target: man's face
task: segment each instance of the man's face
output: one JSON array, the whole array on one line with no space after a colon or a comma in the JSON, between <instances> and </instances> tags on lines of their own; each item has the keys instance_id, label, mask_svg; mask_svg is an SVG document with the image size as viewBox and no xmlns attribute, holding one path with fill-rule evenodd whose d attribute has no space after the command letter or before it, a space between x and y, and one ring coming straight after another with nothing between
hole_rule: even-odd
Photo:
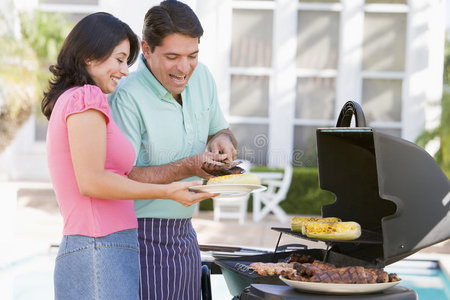
<instances>
[{"instance_id":1,"label":"man's face","mask_svg":"<svg viewBox=\"0 0 450 300\"><path fill-rule=\"evenodd\" d=\"M155 47L154 52L151 52L148 45L144 40L142 43L143 54L146 59L147 65L150 69L152 73L161 84L172 94L175 99L178 99L180 95L185 88L188 81L198 63L198 38L193 38L189 36L176 33L173 33L164 38L160 46Z\"/></svg>"}]
</instances>

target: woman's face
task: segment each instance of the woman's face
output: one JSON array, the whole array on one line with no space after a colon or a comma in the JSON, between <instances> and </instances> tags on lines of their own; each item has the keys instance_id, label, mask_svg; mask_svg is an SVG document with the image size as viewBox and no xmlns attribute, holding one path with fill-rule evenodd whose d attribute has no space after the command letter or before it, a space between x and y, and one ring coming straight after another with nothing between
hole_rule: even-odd
<instances>
[{"instance_id":1,"label":"woman's face","mask_svg":"<svg viewBox=\"0 0 450 300\"><path fill-rule=\"evenodd\" d=\"M113 51L111 55L105 60L100 61L98 60L90 60L86 62L86 69L89 74L94 81L97 86L106 94L114 92L119 80L124 76L128 76L129 72L127 63L127 59L129 55L130 49L130 44L127 38L116 46Z\"/></svg>"}]
</instances>

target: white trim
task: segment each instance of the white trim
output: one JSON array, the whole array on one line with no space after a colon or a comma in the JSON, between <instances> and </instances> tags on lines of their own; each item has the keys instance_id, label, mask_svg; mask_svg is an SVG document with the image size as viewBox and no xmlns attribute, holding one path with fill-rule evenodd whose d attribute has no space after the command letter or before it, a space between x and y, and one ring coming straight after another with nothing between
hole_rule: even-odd
<instances>
[{"instance_id":1,"label":"white trim","mask_svg":"<svg viewBox=\"0 0 450 300\"><path fill-rule=\"evenodd\" d=\"M99 10L99 5L87 5L67 4L40 4L39 6L39 10L46 12L50 12L69 13L73 14L74 13L84 13L88 14L96 12Z\"/></svg>"},{"instance_id":2,"label":"white trim","mask_svg":"<svg viewBox=\"0 0 450 300\"><path fill-rule=\"evenodd\" d=\"M233 9L243 9L272 10L275 8L275 1L231 1L232 10Z\"/></svg>"},{"instance_id":3,"label":"white trim","mask_svg":"<svg viewBox=\"0 0 450 300\"><path fill-rule=\"evenodd\" d=\"M297 69L296 72L296 76L299 77L312 77L329 78L333 78L337 77L338 73L338 70L336 69Z\"/></svg>"},{"instance_id":4,"label":"white trim","mask_svg":"<svg viewBox=\"0 0 450 300\"><path fill-rule=\"evenodd\" d=\"M403 85L402 113L401 117L402 123L402 138L413 142L424 129L430 129L435 127L439 121L439 117L441 108L439 104L442 94L442 70L444 53L445 19L444 1L433 1L433 4L426 0L409 1L410 6L407 21L405 69L406 76Z\"/></svg>"},{"instance_id":5,"label":"white trim","mask_svg":"<svg viewBox=\"0 0 450 300\"><path fill-rule=\"evenodd\" d=\"M313 11L331 11L340 12L343 8L343 4L341 3L307 3L301 2L297 4L298 10Z\"/></svg>"},{"instance_id":6,"label":"white trim","mask_svg":"<svg viewBox=\"0 0 450 300\"><path fill-rule=\"evenodd\" d=\"M362 91L362 82L361 78L362 62L363 41L364 29L364 0L342 0L343 9L340 15L340 37L339 41L338 74L336 84L335 119L337 119L343 106L347 101L352 100L361 103Z\"/></svg>"},{"instance_id":7,"label":"white trim","mask_svg":"<svg viewBox=\"0 0 450 300\"><path fill-rule=\"evenodd\" d=\"M295 60L296 62L297 41L296 37L297 33L297 19L298 13L296 9L297 2L290 0L278 0L274 11L273 38L273 55L272 59L273 75L270 80L269 97L269 118L270 122L269 126L268 167L280 167L291 163L294 144L293 142L294 130L292 125L295 117L296 83L297 85Z\"/></svg>"},{"instance_id":8,"label":"white trim","mask_svg":"<svg viewBox=\"0 0 450 300\"><path fill-rule=\"evenodd\" d=\"M233 116L228 116L227 118L229 122L229 123L234 124L266 124L264 125L270 124L269 119L270 118L260 117L251 117Z\"/></svg>"},{"instance_id":9,"label":"white trim","mask_svg":"<svg viewBox=\"0 0 450 300\"><path fill-rule=\"evenodd\" d=\"M229 116L230 109L231 87L231 54L232 32L232 15L231 0L223 1L219 0L216 2L217 6L217 33L215 34L221 42L217 42L217 69L216 80L218 95L222 110L225 116Z\"/></svg>"},{"instance_id":10,"label":"white trim","mask_svg":"<svg viewBox=\"0 0 450 300\"><path fill-rule=\"evenodd\" d=\"M231 76L232 75L238 75L259 76L272 76L273 74L273 70L272 68L258 67L231 67L229 68Z\"/></svg>"},{"instance_id":11,"label":"white trim","mask_svg":"<svg viewBox=\"0 0 450 300\"><path fill-rule=\"evenodd\" d=\"M364 11L370 13L407 13L409 12L409 8L407 4L366 4L365 7Z\"/></svg>"},{"instance_id":12,"label":"white trim","mask_svg":"<svg viewBox=\"0 0 450 300\"><path fill-rule=\"evenodd\" d=\"M295 119L294 122L294 126L325 126L323 127L334 126L336 123L336 121L334 120L312 119Z\"/></svg>"},{"instance_id":13,"label":"white trim","mask_svg":"<svg viewBox=\"0 0 450 300\"><path fill-rule=\"evenodd\" d=\"M442 108L441 103L443 88L443 73L445 41L445 22L446 18L445 1L435 1L437 2L434 6L430 6L430 14L428 20L429 35L427 35L430 55L429 57L428 72L428 81L426 85L426 102L425 129L427 130L436 128L440 124L441 112Z\"/></svg>"},{"instance_id":14,"label":"white trim","mask_svg":"<svg viewBox=\"0 0 450 300\"><path fill-rule=\"evenodd\" d=\"M311 119L295 119L294 121L294 125L297 126L321 126L326 127L331 126L335 126L336 122L335 120L312 119ZM393 122L378 121L374 121L367 124L370 127L378 128L395 129L401 129L402 127L402 123L400 122Z\"/></svg>"},{"instance_id":15,"label":"white trim","mask_svg":"<svg viewBox=\"0 0 450 300\"><path fill-rule=\"evenodd\" d=\"M368 125L371 127L378 128L382 128L389 129L387 128L398 129L402 129L402 122L395 122L377 121L371 121L373 122L368 122Z\"/></svg>"},{"instance_id":16,"label":"white trim","mask_svg":"<svg viewBox=\"0 0 450 300\"><path fill-rule=\"evenodd\" d=\"M384 71L383 71L362 71L360 76L364 79L398 79L403 80L405 77L405 72Z\"/></svg>"}]
</instances>

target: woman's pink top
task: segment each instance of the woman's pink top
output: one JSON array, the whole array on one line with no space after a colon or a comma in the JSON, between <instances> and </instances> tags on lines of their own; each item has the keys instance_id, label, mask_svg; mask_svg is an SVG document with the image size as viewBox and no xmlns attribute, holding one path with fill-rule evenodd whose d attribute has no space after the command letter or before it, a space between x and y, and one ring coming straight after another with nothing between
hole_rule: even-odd
<instances>
[{"instance_id":1,"label":"woman's pink top","mask_svg":"<svg viewBox=\"0 0 450 300\"><path fill-rule=\"evenodd\" d=\"M85 85L81 87L75 87L66 91L60 96L53 109L49 122L47 137L47 156L50 175L64 222L63 235L84 235L94 237L104 236L114 232L138 227L133 202L129 200L116 200L87 197L80 194L77 183L72 163L68 138L67 119L71 114L78 113L91 109L98 110L106 116L107 139L105 169L112 172L126 177L132 168L135 158L134 150L131 144L122 133L113 120L110 114L110 110L106 96L97 86Z\"/></svg>"}]
</instances>

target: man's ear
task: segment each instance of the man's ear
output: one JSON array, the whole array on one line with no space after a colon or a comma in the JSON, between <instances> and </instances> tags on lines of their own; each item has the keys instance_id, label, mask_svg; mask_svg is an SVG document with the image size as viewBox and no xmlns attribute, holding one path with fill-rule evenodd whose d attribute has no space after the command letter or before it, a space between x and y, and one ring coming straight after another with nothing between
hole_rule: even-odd
<instances>
[{"instance_id":1,"label":"man's ear","mask_svg":"<svg viewBox=\"0 0 450 300\"><path fill-rule=\"evenodd\" d=\"M143 40L141 42L141 46L142 52L145 58L145 59L149 59L150 53L151 53L151 49L147 42Z\"/></svg>"}]
</instances>

